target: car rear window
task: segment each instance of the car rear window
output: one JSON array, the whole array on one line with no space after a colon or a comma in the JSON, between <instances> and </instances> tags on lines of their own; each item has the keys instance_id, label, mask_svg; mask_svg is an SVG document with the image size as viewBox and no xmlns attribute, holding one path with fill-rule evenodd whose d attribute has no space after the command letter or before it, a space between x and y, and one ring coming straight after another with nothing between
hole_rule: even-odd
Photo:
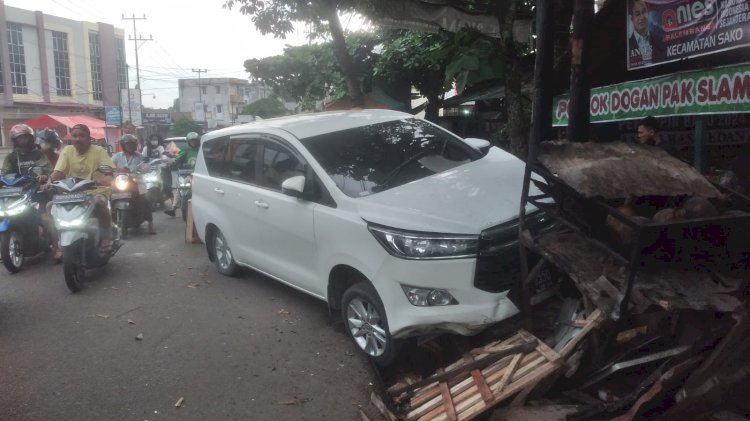
<instances>
[{"instance_id":1,"label":"car rear window","mask_svg":"<svg viewBox=\"0 0 750 421\"><path fill-rule=\"evenodd\" d=\"M405 119L349 129L301 139L302 142L337 185L341 191L351 197L361 197L376 193L444 171L480 158L481 154L471 148L458 138L430 123L420 119Z\"/></svg>"}]
</instances>

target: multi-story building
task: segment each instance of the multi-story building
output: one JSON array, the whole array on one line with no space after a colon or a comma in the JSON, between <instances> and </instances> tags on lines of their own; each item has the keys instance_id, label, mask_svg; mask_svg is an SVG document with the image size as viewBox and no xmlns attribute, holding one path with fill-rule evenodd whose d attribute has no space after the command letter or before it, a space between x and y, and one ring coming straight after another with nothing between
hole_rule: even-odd
<instances>
[{"instance_id":1,"label":"multi-story building","mask_svg":"<svg viewBox=\"0 0 750 421\"><path fill-rule=\"evenodd\" d=\"M191 112L193 120L203 125L208 129L212 129L231 126L236 122L237 117L243 106L253 101L252 95L255 91L251 89L250 83L246 79L228 78L197 78L193 79L179 79L179 111L184 112Z\"/></svg>"},{"instance_id":2,"label":"multi-story building","mask_svg":"<svg viewBox=\"0 0 750 421\"><path fill-rule=\"evenodd\" d=\"M109 24L77 21L8 6L0 0L0 126L4 146L9 143L8 130L12 125L46 113L64 115L85 114L104 119L104 107L116 107L120 105L120 89L128 89L127 63L125 58L124 31Z\"/></svg>"}]
</instances>

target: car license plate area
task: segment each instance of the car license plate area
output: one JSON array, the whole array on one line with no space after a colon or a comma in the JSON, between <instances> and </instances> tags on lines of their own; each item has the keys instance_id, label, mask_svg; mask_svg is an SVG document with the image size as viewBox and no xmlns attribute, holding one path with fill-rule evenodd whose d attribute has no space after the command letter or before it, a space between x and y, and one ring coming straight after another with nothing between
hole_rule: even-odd
<instances>
[{"instance_id":1,"label":"car license plate area","mask_svg":"<svg viewBox=\"0 0 750 421\"><path fill-rule=\"evenodd\" d=\"M117 192L111 194L111 199L114 200L130 199L133 195L132 192Z\"/></svg>"},{"instance_id":2,"label":"car license plate area","mask_svg":"<svg viewBox=\"0 0 750 421\"><path fill-rule=\"evenodd\" d=\"M71 194L55 195L53 198L53 203L57 204L72 203L76 203L85 201L87 196L86 193L75 193Z\"/></svg>"}]
</instances>

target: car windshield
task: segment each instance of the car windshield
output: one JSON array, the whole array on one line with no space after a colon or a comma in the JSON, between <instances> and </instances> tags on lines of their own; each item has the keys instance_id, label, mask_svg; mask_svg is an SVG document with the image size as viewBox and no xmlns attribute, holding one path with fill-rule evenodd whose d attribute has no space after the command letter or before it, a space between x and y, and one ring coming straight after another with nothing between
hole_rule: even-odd
<instances>
[{"instance_id":1,"label":"car windshield","mask_svg":"<svg viewBox=\"0 0 750 421\"><path fill-rule=\"evenodd\" d=\"M450 169L481 157L479 153L475 151L459 139L426 121L415 119L405 119L355 128L301 139L302 142L337 185L342 192L351 197L362 197L392 188Z\"/></svg>"}]
</instances>

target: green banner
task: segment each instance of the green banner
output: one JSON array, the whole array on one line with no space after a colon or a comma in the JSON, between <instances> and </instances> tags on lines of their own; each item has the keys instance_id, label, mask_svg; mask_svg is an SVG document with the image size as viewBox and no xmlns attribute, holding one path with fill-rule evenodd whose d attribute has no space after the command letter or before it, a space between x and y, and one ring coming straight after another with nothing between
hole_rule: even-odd
<instances>
[{"instance_id":1,"label":"green banner","mask_svg":"<svg viewBox=\"0 0 750 421\"><path fill-rule=\"evenodd\" d=\"M591 89L590 118L591 123L616 121L640 118L649 115L657 117L666 116L750 112L750 62L740 65L674 74L655 78L628 82ZM553 98L553 126L565 126L568 122L568 94Z\"/></svg>"}]
</instances>

